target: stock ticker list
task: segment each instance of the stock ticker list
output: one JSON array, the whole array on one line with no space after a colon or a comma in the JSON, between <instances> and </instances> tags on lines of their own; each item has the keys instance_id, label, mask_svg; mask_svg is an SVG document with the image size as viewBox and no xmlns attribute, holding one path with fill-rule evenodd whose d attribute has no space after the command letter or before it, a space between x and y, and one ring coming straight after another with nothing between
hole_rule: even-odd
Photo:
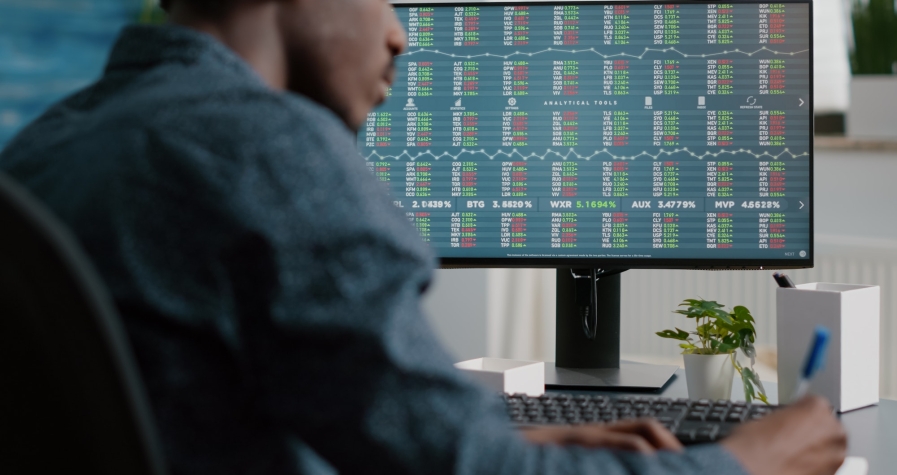
<instances>
[{"instance_id":1,"label":"stock ticker list","mask_svg":"<svg viewBox=\"0 0 897 475\"><path fill-rule=\"evenodd\" d=\"M810 87L810 16L808 3L733 4L699 4L396 6L397 15L407 28L408 49L397 59L397 79L388 92L388 100L371 114L359 134L360 150L372 172L390 188L396 203L441 257L778 258L807 259L810 245L811 130Z\"/></svg>"}]
</instances>

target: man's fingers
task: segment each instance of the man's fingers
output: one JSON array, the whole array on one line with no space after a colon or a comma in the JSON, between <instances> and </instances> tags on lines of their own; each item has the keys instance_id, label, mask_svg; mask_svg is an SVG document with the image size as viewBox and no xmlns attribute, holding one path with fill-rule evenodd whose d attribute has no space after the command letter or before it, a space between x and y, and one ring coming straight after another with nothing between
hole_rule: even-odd
<instances>
[{"instance_id":1,"label":"man's fingers","mask_svg":"<svg viewBox=\"0 0 897 475\"><path fill-rule=\"evenodd\" d=\"M598 447L651 454L658 450L682 451L683 447L673 434L655 420L647 419L624 421L612 424L602 424L571 427L565 426L546 427L522 431L524 436L532 442L537 443L557 443L563 445L579 445L591 447Z\"/></svg>"},{"instance_id":2,"label":"man's fingers","mask_svg":"<svg viewBox=\"0 0 897 475\"><path fill-rule=\"evenodd\" d=\"M808 395L793 404L793 406L805 408L810 411L827 412L831 413L831 403L826 399L817 395Z\"/></svg>"},{"instance_id":3,"label":"man's fingers","mask_svg":"<svg viewBox=\"0 0 897 475\"><path fill-rule=\"evenodd\" d=\"M587 431L580 435L579 444L590 447L597 447L636 452L644 454L652 454L656 451L646 439L639 435L631 433L610 431Z\"/></svg>"},{"instance_id":4,"label":"man's fingers","mask_svg":"<svg viewBox=\"0 0 897 475\"><path fill-rule=\"evenodd\" d=\"M657 421L652 419L640 419L611 424L607 426L611 431L618 432L631 433L639 435L649 442L655 449L660 450L683 451L684 447L674 435L661 424Z\"/></svg>"}]
</instances>

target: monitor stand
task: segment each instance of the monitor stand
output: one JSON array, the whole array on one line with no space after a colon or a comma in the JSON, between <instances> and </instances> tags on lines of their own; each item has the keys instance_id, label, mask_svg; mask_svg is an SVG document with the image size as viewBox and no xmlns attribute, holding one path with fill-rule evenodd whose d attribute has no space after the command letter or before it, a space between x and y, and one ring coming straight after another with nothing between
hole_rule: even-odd
<instances>
[{"instance_id":1,"label":"monitor stand","mask_svg":"<svg viewBox=\"0 0 897 475\"><path fill-rule=\"evenodd\" d=\"M547 388L658 391L673 377L679 366L641 364L620 361L620 334L621 270L609 270L602 274L590 269L582 270L557 269L556 363L546 363L545 383ZM583 305L589 305L590 300L587 294L592 290L588 285L590 277L598 275L591 302L595 302L589 311L597 311L597 321L590 319L589 324L594 331L595 339L588 339L583 323ZM574 272L577 276L588 276L585 280L573 277Z\"/></svg>"}]
</instances>

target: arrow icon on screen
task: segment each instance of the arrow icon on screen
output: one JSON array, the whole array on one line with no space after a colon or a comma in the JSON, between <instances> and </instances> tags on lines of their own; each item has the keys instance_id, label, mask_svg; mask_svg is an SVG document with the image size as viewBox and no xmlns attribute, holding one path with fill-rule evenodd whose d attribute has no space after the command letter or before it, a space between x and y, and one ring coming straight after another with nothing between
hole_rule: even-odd
<instances>
[{"instance_id":1,"label":"arrow icon on screen","mask_svg":"<svg viewBox=\"0 0 897 475\"><path fill-rule=\"evenodd\" d=\"M799 201L800 205L800 208L798 209L802 209L806 206L805 205L802 201Z\"/></svg>"},{"instance_id":2,"label":"arrow icon on screen","mask_svg":"<svg viewBox=\"0 0 897 475\"><path fill-rule=\"evenodd\" d=\"M800 102L800 106L798 107L802 107L804 104L805 103L802 98L799 98Z\"/></svg>"}]
</instances>

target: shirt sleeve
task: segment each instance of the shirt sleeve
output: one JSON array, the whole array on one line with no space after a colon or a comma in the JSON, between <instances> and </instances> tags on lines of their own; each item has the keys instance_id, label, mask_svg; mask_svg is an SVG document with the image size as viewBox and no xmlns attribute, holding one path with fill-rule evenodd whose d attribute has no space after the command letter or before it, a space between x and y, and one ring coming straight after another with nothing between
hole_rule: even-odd
<instances>
[{"instance_id":1,"label":"shirt sleeve","mask_svg":"<svg viewBox=\"0 0 897 475\"><path fill-rule=\"evenodd\" d=\"M351 136L335 124L319 121L319 127L285 141L283 149L268 147L258 168L248 173L255 185L243 202L252 204L240 213L257 217L257 237L247 241L247 249L236 249L225 268L250 303L242 306L253 311L246 333L249 367L260 396L257 407L286 434L294 434L342 473L400 473L531 474L542 473L617 474L741 474L740 466L718 445L649 457L608 451L529 445L506 420L499 398L464 378L453 366L422 315L421 297L431 278L433 258L405 217L393 205L385 190L369 172L355 150ZM246 255L271 257L268 266L248 263ZM304 152L300 161L293 158L296 149ZM259 293L259 284L269 286Z\"/></svg>"},{"instance_id":2,"label":"shirt sleeve","mask_svg":"<svg viewBox=\"0 0 897 475\"><path fill-rule=\"evenodd\" d=\"M341 473L516 474L740 474L738 464L718 445L647 457L628 453L528 444L507 421L499 398L463 377L453 366L422 315L421 296L430 282L434 257L356 152L351 134L333 116L319 109L275 104L262 115L255 100L256 121L235 114L229 123L225 113L240 107L216 108L212 119L187 122L199 130L169 127L121 137L116 146L134 158L126 164L112 163L103 174L79 171L71 179L103 181L88 193L53 194L50 183L44 193L77 232L108 283L130 335L173 473L299 473L308 469L309 449Z\"/></svg>"}]
</instances>

